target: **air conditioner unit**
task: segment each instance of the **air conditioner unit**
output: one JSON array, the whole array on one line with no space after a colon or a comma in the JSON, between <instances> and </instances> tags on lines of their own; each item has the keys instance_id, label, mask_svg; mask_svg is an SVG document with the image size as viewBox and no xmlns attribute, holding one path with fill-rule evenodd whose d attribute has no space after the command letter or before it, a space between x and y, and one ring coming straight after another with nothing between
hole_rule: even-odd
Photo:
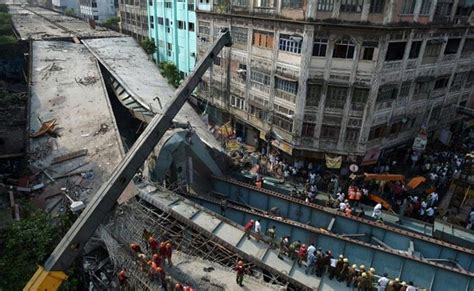
<instances>
[{"instance_id":1,"label":"air conditioner unit","mask_svg":"<svg viewBox=\"0 0 474 291\"><path fill-rule=\"evenodd\" d=\"M239 69L238 68L237 73L242 74L246 73L248 71L244 69Z\"/></svg>"},{"instance_id":2,"label":"air conditioner unit","mask_svg":"<svg viewBox=\"0 0 474 291\"><path fill-rule=\"evenodd\" d=\"M303 38L304 37L298 36L290 36L289 39L296 42L302 42Z\"/></svg>"}]
</instances>

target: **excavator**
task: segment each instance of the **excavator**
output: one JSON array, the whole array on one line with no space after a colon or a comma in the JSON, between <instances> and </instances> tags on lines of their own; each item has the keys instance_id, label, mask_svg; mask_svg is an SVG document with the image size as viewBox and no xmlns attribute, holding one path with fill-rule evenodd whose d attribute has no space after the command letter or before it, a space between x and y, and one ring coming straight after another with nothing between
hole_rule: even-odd
<instances>
[{"instance_id":1,"label":"excavator","mask_svg":"<svg viewBox=\"0 0 474 291\"><path fill-rule=\"evenodd\" d=\"M227 29L223 29L217 40L210 47L195 69L187 78L176 92L174 97L164 106L161 114L156 114L108 180L98 191L46 261L44 266L40 266L23 290L57 290L64 280L68 280L65 272L71 265L76 258L80 254L81 250L100 224L111 214L119 197L135 176L136 172L143 164L155 146L172 124L174 118L199 83L206 70L213 64L214 60L224 47L228 47L232 45L230 33Z\"/></svg>"}]
</instances>

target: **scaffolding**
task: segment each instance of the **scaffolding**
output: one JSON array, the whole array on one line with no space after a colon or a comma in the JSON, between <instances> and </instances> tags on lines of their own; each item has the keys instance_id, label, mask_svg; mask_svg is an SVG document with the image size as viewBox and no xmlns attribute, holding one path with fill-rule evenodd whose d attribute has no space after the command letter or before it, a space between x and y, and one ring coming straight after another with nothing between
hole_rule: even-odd
<instances>
[{"instance_id":1,"label":"scaffolding","mask_svg":"<svg viewBox=\"0 0 474 291\"><path fill-rule=\"evenodd\" d=\"M128 277L127 283L133 288L139 290L162 290L158 280L153 280L141 269L140 264L128 246L132 242L139 244L142 250L147 250L148 245L142 234L146 228L159 241L170 241L177 253L185 254L185 256L198 257L208 262L210 266L217 266L231 271L240 258L237 253L218 243L215 237L201 232L186 223L175 218L171 213L163 211L143 201L131 201L116 209L115 213L110 222L98 229L98 236L104 243L116 270L126 268ZM205 278L197 279L188 274L184 273L177 268L168 268L164 266L166 272L169 276L168 283L179 281L179 282L197 289L216 290L223 289ZM260 283L274 289L284 289L288 287L287 282L277 274L272 273L262 269L250 262L246 262L246 268L251 271L251 276Z\"/></svg>"}]
</instances>

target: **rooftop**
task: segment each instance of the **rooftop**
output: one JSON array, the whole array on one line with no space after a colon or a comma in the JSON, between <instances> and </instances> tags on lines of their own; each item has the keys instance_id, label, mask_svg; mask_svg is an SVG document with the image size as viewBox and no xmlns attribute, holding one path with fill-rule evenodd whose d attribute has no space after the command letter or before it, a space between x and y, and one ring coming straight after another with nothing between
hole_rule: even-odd
<instances>
[{"instance_id":1,"label":"rooftop","mask_svg":"<svg viewBox=\"0 0 474 291\"><path fill-rule=\"evenodd\" d=\"M124 155L123 148L103 80L96 60L83 45L75 44L70 42L48 41L34 41L33 45L31 95L30 124L31 132L37 132L43 122L56 119L56 130L59 136L54 138L46 134L40 137L31 138L29 147L33 164L40 169L45 169L51 178L46 175L42 181L47 185L42 194L44 203L50 197L62 192L61 188L65 186L74 198L87 202L98 189L109 177L118 163ZM53 159L59 157L64 161L54 163ZM67 159L66 154L72 155Z\"/></svg>"},{"instance_id":2,"label":"rooftop","mask_svg":"<svg viewBox=\"0 0 474 291\"><path fill-rule=\"evenodd\" d=\"M22 40L30 39L37 40L51 39L68 38L75 36L80 38L101 37L119 37L124 35L117 32L98 26L94 29L86 22L80 19L64 15L53 11L38 7L26 6L10 6L10 15L11 13L14 26Z\"/></svg>"}]
</instances>

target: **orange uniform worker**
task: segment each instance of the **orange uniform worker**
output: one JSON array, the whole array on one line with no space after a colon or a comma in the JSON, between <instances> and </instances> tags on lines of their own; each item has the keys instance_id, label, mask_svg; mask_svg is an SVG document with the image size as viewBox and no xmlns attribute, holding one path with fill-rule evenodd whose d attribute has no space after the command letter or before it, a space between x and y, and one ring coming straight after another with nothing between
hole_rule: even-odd
<instances>
[{"instance_id":1,"label":"orange uniform worker","mask_svg":"<svg viewBox=\"0 0 474 291\"><path fill-rule=\"evenodd\" d=\"M351 215L352 213L352 209L349 205L345 208L344 213L347 215Z\"/></svg>"},{"instance_id":2,"label":"orange uniform worker","mask_svg":"<svg viewBox=\"0 0 474 291\"><path fill-rule=\"evenodd\" d=\"M297 256L298 257L297 261L299 266L301 266L301 262L306 260L307 250L307 248L305 244L302 244L298 251Z\"/></svg>"},{"instance_id":3,"label":"orange uniform worker","mask_svg":"<svg viewBox=\"0 0 474 291\"><path fill-rule=\"evenodd\" d=\"M131 243L130 246L130 247L134 252L138 253L142 253L141 249L139 245L135 243Z\"/></svg>"},{"instance_id":4,"label":"orange uniform worker","mask_svg":"<svg viewBox=\"0 0 474 291\"><path fill-rule=\"evenodd\" d=\"M172 266L172 260L171 262L172 254L172 244L169 242L167 242L165 246L166 254L166 258L168 262L169 266Z\"/></svg>"},{"instance_id":5,"label":"orange uniform worker","mask_svg":"<svg viewBox=\"0 0 474 291\"><path fill-rule=\"evenodd\" d=\"M156 239L152 236L151 235L148 239L148 243L151 249L152 253L157 253L158 245L158 243Z\"/></svg>"},{"instance_id":6,"label":"orange uniform worker","mask_svg":"<svg viewBox=\"0 0 474 291\"><path fill-rule=\"evenodd\" d=\"M166 244L165 242L161 242L159 246L159 254L161 258L166 258Z\"/></svg>"},{"instance_id":7,"label":"orange uniform worker","mask_svg":"<svg viewBox=\"0 0 474 291\"><path fill-rule=\"evenodd\" d=\"M157 267L155 270L158 275L160 279L161 284L164 290L168 290L167 289L166 274L164 270L160 267Z\"/></svg>"},{"instance_id":8,"label":"orange uniform worker","mask_svg":"<svg viewBox=\"0 0 474 291\"><path fill-rule=\"evenodd\" d=\"M127 278L126 273L126 269L121 270L118 274L118 276L119 286L123 287L127 285L127 280L126 282Z\"/></svg>"},{"instance_id":9,"label":"orange uniform worker","mask_svg":"<svg viewBox=\"0 0 474 291\"><path fill-rule=\"evenodd\" d=\"M156 265L160 267L161 267L161 256L160 258L159 254L154 254L152 258L153 262L155 262Z\"/></svg>"},{"instance_id":10,"label":"orange uniform worker","mask_svg":"<svg viewBox=\"0 0 474 291\"><path fill-rule=\"evenodd\" d=\"M245 272L245 268L243 262L244 261L238 261L237 266L234 268L236 272L236 283L241 286L243 286L243 280Z\"/></svg>"},{"instance_id":11,"label":"orange uniform worker","mask_svg":"<svg viewBox=\"0 0 474 291\"><path fill-rule=\"evenodd\" d=\"M154 280L156 277L157 273L156 271L158 267L156 263L151 260L148 261L149 269L149 274L151 279Z\"/></svg>"}]
</instances>

